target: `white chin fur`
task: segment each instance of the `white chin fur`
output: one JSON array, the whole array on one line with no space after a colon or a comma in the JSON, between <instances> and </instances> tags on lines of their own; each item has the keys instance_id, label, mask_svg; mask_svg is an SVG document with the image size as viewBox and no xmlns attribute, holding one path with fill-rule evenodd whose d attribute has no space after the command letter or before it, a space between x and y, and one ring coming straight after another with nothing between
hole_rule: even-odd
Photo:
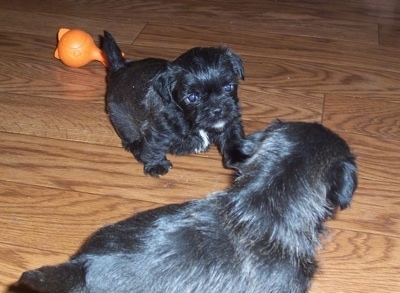
<instances>
[{"instance_id":1,"label":"white chin fur","mask_svg":"<svg viewBox=\"0 0 400 293\"><path fill-rule=\"evenodd\" d=\"M220 121L216 123L213 127L215 129L221 129L225 126L226 122L224 121Z\"/></svg>"}]
</instances>

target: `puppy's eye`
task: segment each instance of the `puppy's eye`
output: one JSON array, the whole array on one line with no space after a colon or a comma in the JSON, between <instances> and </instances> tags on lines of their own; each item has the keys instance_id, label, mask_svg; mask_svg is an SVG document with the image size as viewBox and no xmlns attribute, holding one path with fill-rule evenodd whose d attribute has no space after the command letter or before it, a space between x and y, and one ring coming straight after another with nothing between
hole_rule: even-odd
<instances>
[{"instance_id":1,"label":"puppy's eye","mask_svg":"<svg viewBox=\"0 0 400 293\"><path fill-rule=\"evenodd\" d=\"M201 98L198 95L194 94L189 94L185 99L186 102L189 103L193 103L199 100Z\"/></svg>"},{"instance_id":2,"label":"puppy's eye","mask_svg":"<svg viewBox=\"0 0 400 293\"><path fill-rule=\"evenodd\" d=\"M226 84L223 88L225 92L230 92L234 89L234 85L232 84L228 84L227 86Z\"/></svg>"}]
</instances>

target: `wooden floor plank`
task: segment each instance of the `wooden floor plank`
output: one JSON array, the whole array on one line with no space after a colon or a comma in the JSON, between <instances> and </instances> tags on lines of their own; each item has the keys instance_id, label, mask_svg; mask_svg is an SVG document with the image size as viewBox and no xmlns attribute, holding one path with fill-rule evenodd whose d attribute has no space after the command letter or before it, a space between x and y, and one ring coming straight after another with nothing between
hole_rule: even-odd
<instances>
[{"instance_id":1,"label":"wooden floor plank","mask_svg":"<svg viewBox=\"0 0 400 293\"><path fill-rule=\"evenodd\" d=\"M321 122L322 113L321 111L324 100L323 95L319 94L307 93L292 91L282 91L271 88L272 89L262 89L249 85L244 81L239 92L242 101L241 104L242 110L244 114L243 118L247 133L254 131L260 128L264 128L272 121L276 119L289 120L297 120L313 122ZM256 123L261 126L257 129L251 128L255 123ZM253 123L249 123L248 121L252 121Z\"/></svg>"},{"instance_id":2,"label":"wooden floor plank","mask_svg":"<svg viewBox=\"0 0 400 293\"><path fill-rule=\"evenodd\" d=\"M76 101L60 99L51 99L39 97L13 94L9 94L0 100L0 130L5 132L31 135L43 137L84 142L94 144L117 146L121 146L120 140L110 122L105 110L104 103L91 103L87 101Z\"/></svg>"},{"instance_id":3,"label":"wooden floor plank","mask_svg":"<svg viewBox=\"0 0 400 293\"><path fill-rule=\"evenodd\" d=\"M159 46L160 44L165 47L180 48L186 48L194 46L205 46L226 44L232 47L242 54L272 58L320 63L334 65L343 65L372 70L377 69L384 69L388 71L398 72L400 67L396 62L399 51L397 48L383 48L377 45L359 44L351 42L337 41L336 40L287 35L283 32L280 34L271 34L264 31L256 31L243 29L232 35L227 28L215 27L205 30L200 26L171 25L167 27L162 24L149 24L143 30L133 44L144 46Z\"/></svg>"},{"instance_id":4,"label":"wooden floor plank","mask_svg":"<svg viewBox=\"0 0 400 293\"><path fill-rule=\"evenodd\" d=\"M4 57L2 60L10 58L17 61L21 60L33 62L37 65L37 62L47 62L50 60L54 60L54 63L60 62L53 57L54 51L56 47L56 39L55 35L51 37L36 36L34 37L31 35L20 33L12 33L0 30L0 35L1 43L0 50ZM5 73L2 71L3 75Z\"/></svg>"},{"instance_id":5,"label":"wooden floor plank","mask_svg":"<svg viewBox=\"0 0 400 293\"><path fill-rule=\"evenodd\" d=\"M47 55L50 58L41 64L33 61L19 62L13 62L9 60L0 61L0 65L5 70L0 73L0 93L7 93L23 95L32 99L36 97L44 97L74 101L100 101L104 103L106 89L105 80L106 72L103 66L99 63L93 63L84 68L71 68L64 65L59 60L51 60L52 56Z\"/></svg>"},{"instance_id":6,"label":"wooden floor plank","mask_svg":"<svg viewBox=\"0 0 400 293\"><path fill-rule=\"evenodd\" d=\"M400 203L398 193L400 189L400 184L389 184L383 181L366 179L361 177L359 181L359 186L354 196L353 202L350 209L340 212L335 215L334 220L329 222L329 227L357 231L361 231L367 233L380 234L385 236L398 237L398 232L400 229L400 213L399 215Z\"/></svg>"},{"instance_id":7,"label":"wooden floor plank","mask_svg":"<svg viewBox=\"0 0 400 293\"><path fill-rule=\"evenodd\" d=\"M400 287L400 282L396 273L400 259L400 241L398 237L388 237L354 231L340 230L331 230L331 235L325 242L324 247L320 254L320 272L315 278L310 292L339 293L346 293L350 292L359 293L371 292L388 293L392 293ZM340 281L335 277L340 275Z\"/></svg>"},{"instance_id":8,"label":"wooden floor plank","mask_svg":"<svg viewBox=\"0 0 400 293\"><path fill-rule=\"evenodd\" d=\"M363 178L375 181L381 181L387 184L394 184L395 186L399 183L400 175L398 171L400 167L400 141L396 140L385 139L377 137L370 137L357 134L340 132L339 134L347 141L352 148L358 159L359 171L360 176Z\"/></svg>"},{"instance_id":9,"label":"wooden floor plank","mask_svg":"<svg viewBox=\"0 0 400 293\"><path fill-rule=\"evenodd\" d=\"M133 41L138 35L145 25L145 22L126 22L120 21L116 22L102 18L86 18L70 16L64 16L61 18L57 15L49 13L35 12L29 12L29 18L25 17L27 12L3 9L0 9L0 18L5 19L6 17L8 21L1 26L1 31L13 33L22 33L28 35L35 36L39 35L50 39L56 43L58 30L61 28L76 29L80 29L85 31L89 34L97 44L99 40L98 36L103 34L104 29L105 30L112 32L115 39L121 43L132 43Z\"/></svg>"},{"instance_id":10,"label":"wooden floor plank","mask_svg":"<svg viewBox=\"0 0 400 293\"><path fill-rule=\"evenodd\" d=\"M323 123L327 126L337 130L384 138L399 140L400 142L400 104L361 98L356 98L332 95L327 95L324 105Z\"/></svg>"},{"instance_id":11,"label":"wooden floor plank","mask_svg":"<svg viewBox=\"0 0 400 293\"><path fill-rule=\"evenodd\" d=\"M29 184L54 188L107 195L118 195L122 197L165 203L199 197L228 186L233 172L222 168L222 159L214 147L209 153L183 157L170 156L175 168L166 176L157 180L148 176L143 176L143 166L121 147L111 147L75 142L66 142L62 140L49 139L22 135L3 133L0 143L0 179L7 181L24 184L29 177Z\"/></svg>"},{"instance_id":12,"label":"wooden floor plank","mask_svg":"<svg viewBox=\"0 0 400 293\"><path fill-rule=\"evenodd\" d=\"M380 25L379 28L379 44L382 46L389 47L393 47L400 48L400 26L398 25Z\"/></svg>"},{"instance_id":13,"label":"wooden floor plank","mask_svg":"<svg viewBox=\"0 0 400 293\"><path fill-rule=\"evenodd\" d=\"M337 66L311 62L284 60L278 60L273 58L250 56L245 55L243 58L245 62L248 76L247 82L262 88L282 88L306 92L323 93L361 97L384 97L389 101L400 102L398 95L400 77L400 73L393 73L382 71L372 71L349 66Z\"/></svg>"},{"instance_id":14,"label":"wooden floor plank","mask_svg":"<svg viewBox=\"0 0 400 293\"><path fill-rule=\"evenodd\" d=\"M260 2L248 2L226 1L222 2L217 0L204 2L194 1L176 1L172 2L148 1L100 1L96 7L84 1L80 2L72 0L67 0L57 3L50 0L43 1L37 6L35 2L27 3L21 0L3 1L0 8L25 11L43 12L78 16L84 18L95 14L103 18L128 19L132 17L141 18L152 18L156 20L167 20L171 21L192 19L196 16L200 19L219 20L226 19L232 21L238 18L251 19L258 23L271 17L289 18L293 19L300 18L304 20L318 18L334 19L340 21L349 21L361 23L373 23L390 24L400 18L396 0L388 0L384 2L379 0L359 1L337 1L337 5L333 5L328 1L298 1L294 0L279 2L272 0Z\"/></svg>"},{"instance_id":15,"label":"wooden floor plank","mask_svg":"<svg viewBox=\"0 0 400 293\"><path fill-rule=\"evenodd\" d=\"M121 194L102 196L102 195L29 185L25 185L9 182L0 181L0 192L1 212L0 225L3 233L7 231L7 238L2 238L0 243L28 248L33 247L43 250L70 254L74 253L87 237L96 230L107 224L111 224L127 217L137 212L157 207L160 203L153 203L145 201L137 201L125 198Z\"/></svg>"}]
</instances>

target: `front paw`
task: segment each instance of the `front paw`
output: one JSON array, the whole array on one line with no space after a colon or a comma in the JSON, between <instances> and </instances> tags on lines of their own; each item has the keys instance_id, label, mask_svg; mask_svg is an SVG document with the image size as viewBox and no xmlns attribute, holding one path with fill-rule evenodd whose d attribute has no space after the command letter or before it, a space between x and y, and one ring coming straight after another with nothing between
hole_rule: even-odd
<instances>
[{"instance_id":1,"label":"front paw","mask_svg":"<svg viewBox=\"0 0 400 293\"><path fill-rule=\"evenodd\" d=\"M197 146L194 151L196 152L194 153L198 153L207 151L210 145L210 141L208 136L206 132L205 131L201 129L200 131L199 129L199 136L194 138L198 139L197 140Z\"/></svg>"},{"instance_id":2,"label":"front paw","mask_svg":"<svg viewBox=\"0 0 400 293\"><path fill-rule=\"evenodd\" d=\"M160 175L164 175L172 168L172 164L169 160L166 160L158 162L150 163L149 163L144 166L144 173L149 175L153 177L159 177Z\"/></svg>"},{"instance_id":3,"label":"front paw","mask_svg":"<svg viewBox=\"0 0 400 293\"><path fill-rule=\"evenodd\" d=\"M247 160L251 155L247 152L245 148L241 147L235 147L237 148L232 148L228 150L224 153L224 163L225 167L233 169L235 169L241 164Z\"/></svg>"}]
</instances>

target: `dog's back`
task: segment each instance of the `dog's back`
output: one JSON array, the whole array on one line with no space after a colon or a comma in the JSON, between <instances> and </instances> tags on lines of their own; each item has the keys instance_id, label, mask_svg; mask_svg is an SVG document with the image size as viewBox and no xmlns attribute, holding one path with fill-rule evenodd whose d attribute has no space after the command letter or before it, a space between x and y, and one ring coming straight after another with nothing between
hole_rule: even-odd
<instances>
[{"instance_id":1,"label":"dog's back","mask_svg":"<svg viewBox=\"0 0 400 293\"><path fill-rule=\"evenodd\" d=\"M345 141L335 134L319 124L274 122L268 129L249 135L244 146L251 158L237 166L239 175L228 190L212 194L204 199L191 201L180 205L171 205L141 213L113 225L104 228L95 233L72 260L58 266L46 267L23 273L20 282L41 292L63 293L142 292L200 293L205 292L216 293L223 292L246 293L262 292L279 293L302 293L307 291L316 269L315 250L319 243L324 221L332 215L337 207L346 208L350 203L357 184L355 159Z\"/></svg>"}]
</instances>

